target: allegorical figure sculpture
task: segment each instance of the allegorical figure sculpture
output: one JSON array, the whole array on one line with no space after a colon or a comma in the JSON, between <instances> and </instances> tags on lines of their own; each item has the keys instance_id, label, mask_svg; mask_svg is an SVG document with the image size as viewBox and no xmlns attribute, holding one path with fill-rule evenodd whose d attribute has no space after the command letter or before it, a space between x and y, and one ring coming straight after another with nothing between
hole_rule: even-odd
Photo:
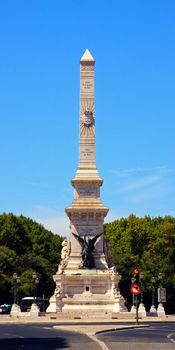
<instances>
[{"instance_id":1,"label":"allegorical figure sculpture","mask_svg":"<svg viewBox=\"0 0 175 350\"><path fill-rule=\"evenodd\" d=\"M95 245L95 244L97 240L103 233L101 233L92 238L88 237L88 235L84 235L84 238L81 237L73 233L72 233L74 237L78 240L82 248L81 253L82 260L80 268L86 268L91 269L95 267L94 259Z\"/></svg>"},{"instance_id":2,"label":"allegorical figure sculpture","mask_svg":"<svg viewBox=\"0 0 175 350\"><path fill-rule=\"evenodd\" d=\"M64 270L67 265L70 253L70 243L66 238L64 241L63 239L62 245L61 256L61 260L58 268L58 272L56 273L61 274L62 274Z\"/></svg>"}]
</instances>

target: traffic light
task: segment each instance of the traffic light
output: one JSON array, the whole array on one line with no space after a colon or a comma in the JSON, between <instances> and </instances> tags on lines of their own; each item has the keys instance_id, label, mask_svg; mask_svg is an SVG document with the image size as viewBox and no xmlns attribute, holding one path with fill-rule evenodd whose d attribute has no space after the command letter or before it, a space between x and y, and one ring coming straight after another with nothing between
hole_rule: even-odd
<instances>
[{"instance_id":1,"label":"traffic light","mask_svg":"<svg viewBox=\"0 0 175 350\"><path fill-rule=\"evenodd\" d=\"M134 275L136 284L137 283L139 282L139 278L140 270L141 269L137 268L135 269L134 270Z\"/></svg>"}]
</instances>

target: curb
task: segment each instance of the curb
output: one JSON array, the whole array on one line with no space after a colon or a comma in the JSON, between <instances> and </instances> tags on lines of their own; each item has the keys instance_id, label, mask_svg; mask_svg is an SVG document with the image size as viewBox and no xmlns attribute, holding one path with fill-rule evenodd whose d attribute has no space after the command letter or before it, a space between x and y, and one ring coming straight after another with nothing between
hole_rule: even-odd
<instances>
[{"instance_id":1,"label":"curb","mask_svg":"<svg viewBox=\"0 0 175 350\"><path fill-rule=\"evenodd\" d=\"M140 325L124 326L119 327L103 330L102 330L95 332L95 336L97 334L111 332L111 331L115 331L119 330L117 331L129 329L144 328L150 327L151 326L147 324L145 325Z\"/></svg>"}]
</instances>

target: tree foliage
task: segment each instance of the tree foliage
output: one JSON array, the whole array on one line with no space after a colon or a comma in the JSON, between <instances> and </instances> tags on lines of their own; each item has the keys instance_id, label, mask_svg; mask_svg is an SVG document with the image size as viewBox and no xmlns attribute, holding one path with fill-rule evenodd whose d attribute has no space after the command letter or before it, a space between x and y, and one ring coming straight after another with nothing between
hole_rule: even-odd
<instances>
[{"instance_id":1,"label":"tree foliage","mask_svg":"<svg viewBox=\"0 0 175 350\"><path fill-rule=\"evenodd\" d=\"M120 288L121 292L127 300L127 304L131 306L131 294L129 289L134 269L137 268L144 272L143 284L144 292L144 301L148 309L151 302L151 293L152 285L150 281L153 276L157 277L160 272L163 273L163 287L167 287L167 299L166 308L168 313L175 312L174 300L173 295L175 295L175 218L170 216L150 218L148 215L143 218L139 218L131 214L128 218L122 218L111 223L104 225L105 236L110 242L112 257L118 271L122 277L120 284ZM161 282L157 279L157 288Z\"/></svg>"},{"instance_id":2,"label":"tree foliage","mask_svg":"<svg viewBox=\"0 0 175 350\"><path fill-rule=\"evenodd\" d=\"M10 213L11 214L4 214L0 215L0 303L7 302L12 302L13 298L13 273L16 272L20 277L21 282L19 287L20 297L32 294L32 272L36 271L39 278L38 295L42 296L44 294L47 298L53 293L54 285L52 275L56 272L60 258L61 246L63 238L47 230L41 225L28 218L22 216L18 217Z\"/></svg>"},{"instance_id":3,"label":"tree foliage","mask_svg":"<svg viewBox=\"0 0 175 350\"><path fill-rule=\"evenodd\" d=\"M132 302L132 297L130 291L131 279L135 268L139 268L144 274L143 282L144 302L148 309L151 303L151 289L152 291L151 277L157 277L160 272L163 273L162 286L167 288L167 296L166 311L169 313L175 313L175 305L174 301L175 289L175 218L170 216L152 218L148 216L141 218L131 215L127 218L123 218L104 225L105 237L110 243L112 258L121 276L120 289L127 302L129 308ZM52 276L56 272L60 259L61 245L63 238L47 230L41 225L28 218L22 216L18 217L12 214L2 214L0 217L0 303L13 301L13 273L17 272L20 277L21 283L19 288L21 297L32 294L32 272L36 271L38 275L39 279L38 295L43 296L50 297L54 290L55 285ZM157 280L156 288L161 281Z\"/></svg>"}]
</instances>

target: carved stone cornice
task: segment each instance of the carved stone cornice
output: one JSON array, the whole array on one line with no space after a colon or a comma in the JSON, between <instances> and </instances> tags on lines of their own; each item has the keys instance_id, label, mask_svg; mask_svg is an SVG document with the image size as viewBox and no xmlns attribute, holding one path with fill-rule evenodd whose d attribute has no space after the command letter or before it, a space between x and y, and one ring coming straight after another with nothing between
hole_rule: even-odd
<instances>
[{"instance_id":1,"label":"carved stone cornice","mask_svg":"<svg viewBox=\"0 0 175 350\"><path fill-rule=\"evenodd\" d=\"M103 180L100 178L76 178L76 177L71 180L71 183L73 187L78 186L94 186L96 185L101 186L103 184Z\"/></svg>"},{"instance_id":2,"label":"carved stone cornice","mask_svg":"<svg viewBox=\"0 0 175 350\"><path fill-rule=\"evenodd\" d=\"M75 219L80 219L84 218L85 219L93 218L95 219L100 218L104 220L104 218L107 214L109 209L105 207L99 208L89 208L85 207L83 208L78 207L78 208L69 207L65 209L65 210L69 218L72 219L77 218Z\"/></svg>"}]
</instances>

